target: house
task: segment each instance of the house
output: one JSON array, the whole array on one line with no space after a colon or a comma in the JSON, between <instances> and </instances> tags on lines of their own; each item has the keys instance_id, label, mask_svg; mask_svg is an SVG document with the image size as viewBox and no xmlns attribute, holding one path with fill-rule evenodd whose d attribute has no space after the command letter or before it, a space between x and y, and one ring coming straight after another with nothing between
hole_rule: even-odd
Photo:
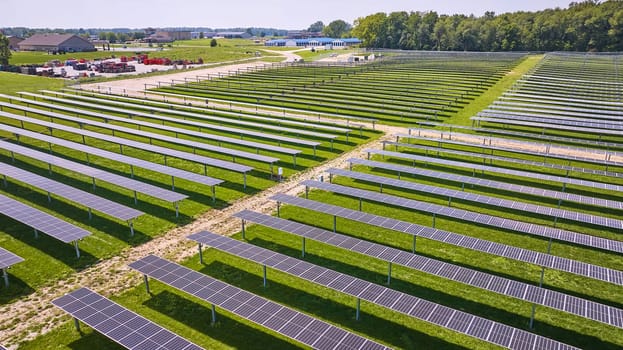
<instances>
[{"instance_id":1,"label":"house","mask_svg":"<svg viewBox=\"0 0 623 350\"><path fill-rule=\"evenodd\" d=\"M36 51L59 52L75 52L96 51L95 47L91 42L76 35L70 34L36 34L18 43L18 46L21 51Z\"/></svg>"},{"instance_id":2,"label":"house","mask_svg":"<svg viewBox=\"0 0 623 350\"><path fill-rule=\"evenodd\" d=\"M24 40L23 38L15 36L8 36L9 44L9 49L12 50L17 50L19 49L18 44Z\"/></svg>"}]
</instances>

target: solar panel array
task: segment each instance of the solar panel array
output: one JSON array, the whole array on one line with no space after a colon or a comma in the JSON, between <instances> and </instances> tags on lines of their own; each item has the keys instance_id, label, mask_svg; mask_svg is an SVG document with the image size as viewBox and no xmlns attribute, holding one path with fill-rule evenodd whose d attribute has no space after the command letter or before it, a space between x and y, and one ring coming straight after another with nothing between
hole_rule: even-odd
<instances>
[{"instance_id":1,"label":"solar panel array","mask_svg":"<svg viewBox=\"0 0 623 350\"><path fill-rule=\"evenodd\" d=\"M613 135L617 136L621 134L621 131L617 130L603 129L598 129L576 126L571 126L554 124L539 122L535 122L516 120L505 118L474 117L469 117L473 121L477 121L479 126L481 122L501 124L505 124L535 127L549 129L555 129L576 132L596 134L607 135Z\"/></svg>"},{"instance_id":2,"label":"solar panel array","mask_svg":"<svg viewBox=\"0 0 623 350\"><path fill-rule=\"evenodd\" d=\"M608 152L604 152L594 151L590 153L595 157L588 157L579 155L571 154L551 153L551 145L547 144L536 144L532 143L528 148L496 146L491 144L491 138L483 138L481 143L467 142L443 138L443 132L440 138L423 137L404 134L396 134L396 141L400 138L405 138L426 141L436 142L439 144L449 144L473 147L490 150L495 150L514 153L526 154L530 155L569 160L605 165L616 165L621 163L609 160L612 154ZM467 134L451 133L450 137L464 135L473 139L473 136L467 136ZM514 140L503 140L503 142L516 143ZM543 150L534 150L538 147ZM501 139L495 139L497 142ZM518 163L523 160L517 160Z\"/></svg>"},{"instance_id":3,"label":"solar panel array","mask_svg":"<svg viewBox=\"0 0 623 350\"><path fill-rule=\"evenodd\" d=\"M363 199L401 207L416 211L426 212L446 217L507 230L569 242L580 245L623 253L623 242L574 232L566 230L513 220L435 204L351 187L310 180L305 180L300 184L310 187ZM518 202L431 186L417 184L413 184L412 189L427 192L438 195L448 196L503 208L528 211L529 208L542 215L561 217L579 221L580 217L592 224L622 229L623 223L619 220L534 205L528 203Z\"/></svg>"},{"instance_id":4,"label":"solar panel array","mask_svg":"<svg viewBox=\"0 0 623 350\"><path fill-rule=\"evenodd\" d=\"M623 310L544 288L445 262L398 249L325 230L317 227L266 215L248 210L244 210L233 215L242 220L326 244L344 249L351 253L359 254L427 273L435 276L532 303L545 306L617 327L623 329ZM234 248L230 246L228 251L233 254L240 255L242 251L248 259L255 259L254 255L242 248ZM187 237L198 242L212 246L203 237L208 235L202 232ZM280 265L276 255L272 255L263 262L257 262L274 265ZM283 266L274 267L283 270ZM218 250L223 248L215 246Z\"/></svg>"},{"instance_id":5,"label":"solar panel array","mask_svg":"<svg viewBox=\"0 0 623 350\"><path fill-rule=\"evenodd\" d=\"M619 172L614 172L596 169L579 167L574 166L551 163L540 162L517 158L513 158L482 153L469 152L440 147L433 147L407 143L408 144L389 141L383 141L384 146L388 145L413 149L423 150L427 152L440 152L457 155L480 158L491 162L494 160L518 164L534 166L583 173L587 174L623 178L623 173ZM463 144L475 147L480 147L479 145L459 142L450 142L453 144ZM446 143L447 140L443 140L442 143Z\"/></svg>"},{"instance_id":6,"label":"solar panel array","mask_svg":"<svg viewBox=\"0 0 623 350\"><path fill-rule=\"evenodd\" d=\"M234 123L238 125L298 134L327 139L334 139L339 136L336 135L299 129L295 129L267 124L250 122L239 120L240 117L246 117L246 115L231 113L227 112L222 114L232 115L238 119L225 118L199 113L195 113L173 109L176 105L165 103L161 103L169 108L159 108L152 106L159 103L148 101L151 106L132 103L127 103L116 100L96 98L72 94L67 94L54 91L41 90L41 92L54 94L75 99L97 102L100 108L108 109L102 104L111 104L136 109L145 109L151 112L156 112L165 113L207 120L222 123ZM308 143L304 140L271 134L261 133L254 133L249 130L235 128L221 127L213 124L197 123L209 128L225 131L230 129L235 133L246 133L260 137L267 138L272 138L286 142L297 143L309 145L319 145L319 142ZM182 123L188 122L187 120L176 118L169 118L151 114L152 118L176 121ZM77 101L65 99L55 99L55 101L72 104L76 104ZM31 96L35 96L48 99L50 96L29 94ZM95 106L94 104L78 104L86 107ZM185 108L190 108L187 106L179 106ZM125 108L125 113L130 112ZM114 96L118 99L120 97Z\"/></svg>"},{"instance_id":7,"label":"solar panel array","mask_svg":"<svg viewBox=\"0 0 623 350\"><path fill-rule=\"evenodd\" d=\"M185 267L153 255L149 255L128 265L133 269L198 298L228 311L247 320L279 333L289 338L316 349L368 349L372 350L389 348L365 338L266 299Z\"/></svg>"},{"instance_id":8,"label":"solar panel array","mask_svg":"<svg viewBox=\"0 0 623 350\"><path fill-rule=\"evenodd\" d=\"M207 165L244 173L253 170L253 167L203 156L177 150L165 147L157 146L122 138L71 127L61 124L48 122L34 118L25 117L5 112L0 112L0 116L4 116L13 119L21 121L65 131L117 144L144 150L146 151L196 162ZM2 129L27 136L28 130L11 127L7 125L2 125ZM181 178L180 173L176 176Z\"/></svg>"},{"instance_id":9,"label":"solar panel array","mask_svg":"<svg viewBox=\"0 0 623 350\"><path fill-rule=\"evenodd\" d=\"M137 129L129 128L107 123L99 122L88 119L73 117L58 113L17 105L0 102L0 106L3 106L20 110L70 121L83 125L88 125L144 137L150 139L163 141L186 146L196 149L201 149L234 157L238 157L262 162L271 163L278 162L278 158L264 156L253 153L215 146L200 142L168 136L161 134L142 131ZM16 116L11 118L18 119ZM11 117L9 115L4 116Z\"/></svg>"},{"instance_id":10,"label":"solar panel array","mask_svg":"<svg viewBox=\"0 0 623 350\"><path fill-rule=\"evenodd\" d=\"M318 212L359 222L391 230L446 243L465 248L500 256L541 266L618 285L623 285L623 271L615 270L582 262L529 250L445 231L395 219L385 217L301 198L281 194L273 195L270 199L281 203L288 204Z\"/></svg>"},{"instance_id":11,"label":"solar panel array","mask_svg":"<svg viewBox=\"0 0 623 350\"><path fill-rule=\"evenodd\" d=\"M0 213L35 229L65 243L71 243L90 235L92 234L85 230L25 204L13 199L0 194Z\"/></svg>"},{"instance_id":12,"label":"solar panel array","mask_svg":"<svg viewBox=\"0 0 623 350\"><path fill-rule=\"evenodd\" d=\"M118 117L113 115L87 111L56 104L49 104L27 99L20 99L21 102L86 115L138 125L194 136L225 142L237 144L241 142L240 140L228 137L194 131L187 129L168 126L128 118ZM209 129L243 135L247 135L285 142L315 147L321 143L277 135L253 131L191 121L182 119L137 112L137 116L144 117L157 120L162 122L167 121ZM79 105L85 108L109 109L106 105L81 103L76 101L63 99L58 99L44 95L28 94L30 96L52 100L60 103L75 104ZM250 141L243 141L246 146L260 148L273 147L262 143L257 143ZM114 108L110 108L114 112L135 115L132 111L126 109ZM282 149L275 148L274 151L284 153ZM12 99L18 99L14 97Z\"/></svg>"},{"instance_id":13,"label":"solar panel array","mask_svg":"<svg viewBox=\"0 0 623 350\"><path fill-rule=\"evenodd\" d=\"M623 202L585 196L571 193L555 191L532 187L473 177L435 171L388 163L355 158L348 159L348 163L362 165L376 168L395 171L399 173L417 175L431 178L447 180L465 184L475 185L508 191L561 200L614 209L623 209Z\"/></svg>"},{"instance_id":14,"label":"solar panel array","mask_svg":"<svg viewBox=\"0 0 623 350\"><path fill-rule=\"evenodd\" d=\"M623 130L623 126L615 122L604 123L595 121L585 121L562 119L557 119L552 116L548 117L544 116L534 116L530 114L520 113L504 113L497 111L484 110L483 112L479 112L477 116L488 118L497 118L517 120L534 122L570 126L588 128L597 129L616 130L620 131ZM596 130L597 133L600 130Z\"/></svg>"},{"instance_id":15,"label":"solar panel array","mask_svg":"<svg viewBox=\"0 0 623 350\"><path fill-rule=\"evenodd\" d=\"M612 119L623 119L623 114L621 111L604 109L598 109L600 110L585 108L579 108L566 106L562 109L558 106L543 104L537 102L523 103L500 101L494 101L493 105L489 108L502 109L513 109L520 108L519 110L542 113L548 113L552 110L555 114L576 116L608 119L612 116Z\"/></svg>"},{"instance_id":16,"label":"solar panel array","mask_svg":"<svg viewBox=\"0 0 623 350\"><path fill-rule=\"evenodd\" d=\"M272 123L295 125L306 128L322 129L336 132L349 133L353 131L351 129L329 125L319 124L314 120L310 123L278 118L273 118L251 114L233 112L221 109L212 111L219 114L231 116L238 119L239 118L252 119ZM132 101L138 103L146 103L163 106L170 108L182 108L190 110L195 110L201 112L208 110L206 106L205 108L156 101L152 99L141 99L124 96L97 93L90 91L87 92L87 96L100 96L107 99L113 98L128 101ZM79 96L84 96L84 91L80 90L71 90L72 92L79 93ZM239 120L226 119L228 122L238 124ZM264 128L265 124L253 123ZM239 125L251 125L249 124L245 123ZM49 92L46 90L42 90L42 92ZM305 118L296 118L300 120ZM152 93L153 91L144 93ZM188 98L192 96L184 96ZM298 128L295 132L299 132ZM73 97L74 95L69 94ZM289 117L294 117L290 115Z\"/></svg>"},{"instance_id":17,"label":"solar panel array","mask_svg":"<svg viewBox=\"0 0 623 350\"><path fill-rule=\"evenodd\" d=\"M24 259L17 255L1 247L0 248L0 269L5 269L10 267L20 262L24 261Z\"/></svg>"},{"instance_id":18,"label":"solar panel array","mask_svg":"<svg viewBox=\"0 0 623 350\"><path fill-rule=\"evenodd\" d=\"M564 112L560 109L552 111L547 111L535 108L530 108L514 106L500 105L494 103L487 108L481 111L482 116L487 116L496 117L496 115L506 115L513 119L519 119L549 122L554 123L559 123L567 125L577 125L572 123L579 122L578 126L582 126L598 128L611 128L618 129L623 125L621 116L610 114L606 116L602 115L599 110L591 113L581 113L565 109ZM566 124L568 122L573 124Z\"/></svg>"},{"instance_id":19,"label":"solar panel array","mask_svg":"<svg viewBox=\"0 0 623 350\"><path fill-rule=\"evenodd\" d=\"M0 162L0 174L20 181L29 185L70 200L81 205L94 209L115 218L125 221L129 221L144 214L143 212L92 194L30 172L21 169L4 163Z\"/></svg>"},{"instance_id":20,"label":"solar panel array","mask_svg":"<svg viewBox=\"0 0 623 350\"><path fill-rule=\"evenodd\" d=\"M428 193L451 198L456 198L473 202L522 211L544 215L597 225L619 229L623 228L623 221L606 217L588 214L562 209L553 208L535 204L521 202L462 191L453 190L448 188L420 184L409 181L396 180L385 177L336 169L330 169L329 173L344 175L355 179L378 183L404 189ZM314 187L319 184L315 182L310 182L309 186ZM442 210L434 212L444 215ZM307 185L307 180L301 184Z\"/></svg>"},{"instance_id":21,"label":"solar panel array","mask_svg":"<svg viewBox=\"0 0 623 350\"><path fill-rule=\"evenodd\" d=\"M593 188L601 189L619 192L623 192L623 186L619 185L597 182L586 180L537 173L496 167L464 162L455 161L443 159L396 152L385 151L373 149L366 149L364 152L400 158L409 159L415 161L420 161L426 163L440 164L446 166L467 168L471 169L503 174L535 179L541 181L550 181Z\"/></svg>"},{"instance_id":22,"label":"solar panel array","mask_svg":"<svg viewBox=\"0 0 623 350\"><path fill-rule=\"evenodd\" d=\"M2 130L15 134L46 142L97 156L133 166L164 174L202 184L209 186L220 185L223 181L206 176L183 170L124 155L112 152L70 141L34 132L24 129L17 128L6 125L1 125ZM87 136L83 131L82 135ZM229 164L237 165L234 162Z\"/></svg>"},{"instance_id":23,"label":"solar panel array","mask_svg":"<svg viewBox=\"0 0 623 350\"><path fill-rule=\"evenodd\" d=\"M73 317L81 321L125 348L134 350L145 349L178 350L201 350L202 348L170 331L87 288L81 288L52 301L52 303Z\"/></svg>"},{"instance_id":24,"label":"solar panel array","mask_svg":"<svg viewBox=\"0 0 623 350\"><path fill-rule=\"evenodd\" d=\"M283 272L337 291L341 292L406 315L471 336L504 347L512 349L521 349L530 348L534 349L573 348L568 345L493 321L435 303L354 277L240 241L203 231L187 237L198 242L245 259L256 262Z\"/></svg>"}]
</instances>

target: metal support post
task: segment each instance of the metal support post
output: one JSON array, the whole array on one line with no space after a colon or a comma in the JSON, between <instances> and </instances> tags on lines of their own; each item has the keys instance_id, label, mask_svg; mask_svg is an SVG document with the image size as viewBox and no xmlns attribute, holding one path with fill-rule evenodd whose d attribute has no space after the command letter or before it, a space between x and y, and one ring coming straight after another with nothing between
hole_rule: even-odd
<instances>
[{"instance_id":1,"label":"metal support post","mask_svg":"<svg viewBox=\"0 0 623 350\"><path fill-rule=\"evenodd\" d=\"M305 257L306 249L306 241L305 237L302 237L302 257Z\"/></svg>"},{"instance_id":2,"label":"metal support post","mask_svg":"<svg viewBox=\"0 0 623 350\"><path fill-rule=\"evenodd\" d=\"M144 273L143 277L146 289L146 292L149 294L151 294L150 289L148 276L145 274Z\"/></svg>"},{"instance_id":3,"label":"metal support post","mask_svg":"<svg viewBox=\"0 0 623 350\"><path fill-rule=\"evenodd\" d=\"M333 218L333 231L335 234L336 230L336 220L337 216L334 215Z\"/></svg>"},{"instance_id":4,"label":"metal support post","mask_svg":"<svg viewBox=\"0 0 623 350\"><path fill-rule=\"evenodd\" d=\"M360 298L357 298L356 315L356 320L359 321L360 319Z\"/></svg>"},{"instance_id":5,"label":"metal support post","mask_svg":"<svg viewBox=\"0 0 623 350\"><path fill-rule=\"evenodd\" d=\"M246 233L245 226L245 221L243 218L241 221L242 230L241 228L242 236L243 237L241 238L246 239L245 234Z\"/></svg>"},{"instance_id":6,"label":"metal support post","mask_svg":"<svg viewBox=\"0 0 623 350\"><path fill-rule=\"evenodd\" d=\"M216 305L212 304L211 309L211 316L212 316L211 320L211 324L214 325L215 325L216 321L216 315L215 306Z\"/></svg>"},{"instance_id":7,"label":"metal support post","mask_svg":"<svg viewBox=\"0 0 623 350\"><path fill-rule=\"evenodd\" d=\"M263 268L263 287L266 288L267 286L267 279L266 266L264 263Z\"/></svg>"},{"instance_id":8,"label":"metal support post","mask_svg":"<svg viewBox=\"0 0 623 350\"><path fill-rule=\"evenodd\" d=\"M387 285L390 285L391 281L392 267L392 262L389 262L388 265L388 272Z\"/></svg>"},{"instance_id":9,"label":"metal support post","mask_svg":"<svg viewBox=\"0 0 623 350\"><path fill-rule=\"evenodd\" d=\"M8 277L7 268L2 268L2 273L5 285L5 287L9 288L9 281Z\"/></svg>"},{"instance_id":10,"label":"metal support post","mask_svg":"<svg viewBox=\"0 0 623 350\"><path fill-rule=\"evenodd\" d=\"M73 320L74 318L74 325L77 331L80 332L81 332L79 320L78 319L74 317Z\"/></svg>"},{"instance_id":11,"label":"metal support post","mask_svg":"<svg viewBox=\"0 0 623 350\"><path fill-rule=\"evenodd\" d=\"M77 240L73 242L74 244L75 249L77 258L79 259L80 257L80 252L78 244L78 240Z\"/></svg>"}]
</instances>

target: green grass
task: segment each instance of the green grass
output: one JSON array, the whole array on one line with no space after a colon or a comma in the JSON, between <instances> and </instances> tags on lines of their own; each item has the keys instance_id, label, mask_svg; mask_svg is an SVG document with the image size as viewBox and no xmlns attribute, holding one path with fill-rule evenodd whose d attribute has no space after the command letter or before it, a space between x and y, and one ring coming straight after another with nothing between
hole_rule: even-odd
<instances>
[{"instance_id":1,"label":"green grass","mask_svg":"<svg viewBox=\"0 0 623 350\"><path fill-rule=\"evenodd\" d=\"M15 73L0 72L0 93L7 94L14 94L19 91L35 92L41 89L51 89L53 90L65 87L65 80L27 75Z\"/></svg>"}]
</instances>

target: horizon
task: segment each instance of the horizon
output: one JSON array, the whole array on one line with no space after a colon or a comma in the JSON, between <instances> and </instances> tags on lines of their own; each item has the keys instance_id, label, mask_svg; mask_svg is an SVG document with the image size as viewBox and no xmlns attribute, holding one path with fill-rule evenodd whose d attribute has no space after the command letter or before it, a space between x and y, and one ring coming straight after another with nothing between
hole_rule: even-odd
<instances>
[{"instance_id":1,"label":"horizon","mask_svg":"<svg viewBox=\"0 0 623 350\"><path fill-rule=\"evenodd\" d=\"M161 0L153 0L149 2L112 0L107 1L107 8L113 9L114 13L109 10L103 16L96 16L100 11L92 10L87 7L81 8L77 6L67 7L60 6L52 10L66 14L50 16L50 11L24 11L22 3L16 0L8 0L0 14L0 22L4 28L19 27L42 29L123 29L201 27L217 29L246 28L270 28L286 30L297 30L306 29L314 22L321 21L326 25L332 21L341 19L351 24L358 18L381 12L389 13L397 11L418 12L434 11L441 15L465 14L480 17L488 10L498 14L522 11L533 12L553 8L568 8L569 0L548 0L544 1L528 0L521 2L503 2L491 0L478 0L467 3L450 0L440 0L434 3L422 1L395 0L389 4L381 3L371 0L347 0L336 3L325 0L318 0L312 4L308 3L296 4L296 8L291 7L291 2L280 0L267 0L261 3L252 3L236 0L218 4L218 11L213 10L214 6L198 0L187 0L185 6L171 7L169 1ZM48 1L33 0L29 3L34 9L51 8ZM317 11L324 7L330 7L331 11Z\"/></svg>"}]
</instances>

